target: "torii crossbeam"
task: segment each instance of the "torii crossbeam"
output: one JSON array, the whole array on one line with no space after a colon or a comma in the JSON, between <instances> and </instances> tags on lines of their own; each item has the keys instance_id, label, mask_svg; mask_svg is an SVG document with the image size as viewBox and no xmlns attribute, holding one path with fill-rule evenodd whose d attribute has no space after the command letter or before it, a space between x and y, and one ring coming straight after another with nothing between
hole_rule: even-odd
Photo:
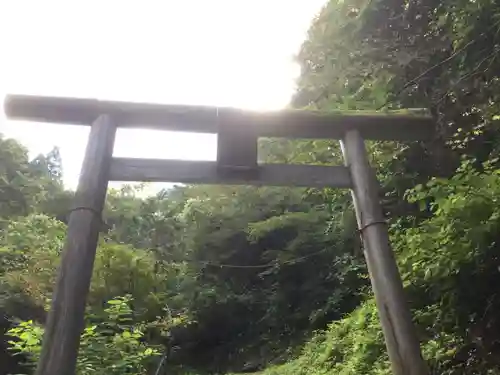
<instances>
[{"instance_id":1,"label":"torii crossbeam","mask_svg":"<svg viewBox=\"0 0 500 375\"><path fill-rule=\"evenodd\" d=\"M364 252L394 375L428 375L428 370L421 354L419 342L405 297L402 282L389 241L388 231L378 196L379 186L368 160L364 139L381 140L416 141L430 138L434 128L433 120L424 111L370 112L361 111L323 112L300 110L287 110L263 113L227 108L114 102L84 99L10 95L5 100L5 112L10 119L92 126L73 207L69 220L67 237L50 310L46 324L41 356L36 370L36 375L74 375L80 338L84 322L84 314L99 234L100 222L108 181L155 181L214 184L281 185L350 188L353 196L359 228L364 244ZM116 158L112 156L117 127L216 133L218 137L217 162ZM340 139L346 166L330 166L263 164L257 163L257 141L259 137L306 138Z\"/></svg>"}]
</instances>

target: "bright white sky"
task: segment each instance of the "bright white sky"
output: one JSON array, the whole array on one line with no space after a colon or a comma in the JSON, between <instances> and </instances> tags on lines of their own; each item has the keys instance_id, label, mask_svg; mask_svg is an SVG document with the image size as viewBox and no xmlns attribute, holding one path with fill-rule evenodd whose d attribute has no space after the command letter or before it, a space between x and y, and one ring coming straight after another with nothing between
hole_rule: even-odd
<instances>
[{"instance_id":1,"label":"bright white sky","mask_svg":"<svg viewBox=\"0 0 500 375\"><path fill-rule=\"evenodd\" d=\"M0 0L0 100L7 93L84 97L104 99L177 104L199 104L261 109L277 109L286 105L291 97L299 71L293 60L312 20L326 0L112 0L43 0ZM31 123L5 120L2 108L0 116L0 132L21 142L29 149L31 156L50 151L55 145L61 149L66 186L72 189L76 187L89 127ZM216 137L211 135L129 130L119 130L115 147L115 156L201 160L214 160L216 152Z\"/></svg>"}]
</instances>

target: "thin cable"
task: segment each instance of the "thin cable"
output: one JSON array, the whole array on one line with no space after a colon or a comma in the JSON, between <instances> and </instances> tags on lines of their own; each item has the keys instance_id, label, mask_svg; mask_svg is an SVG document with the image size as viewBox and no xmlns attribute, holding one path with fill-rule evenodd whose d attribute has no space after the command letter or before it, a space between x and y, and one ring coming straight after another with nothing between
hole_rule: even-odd
<instances>
[{"instance_id":1,"label":"thin cable","mask_svg":"<svg viewBox=\"0 0 500 375\"><path fill-rule=\"evenodd\" d=\"M217 263L201 261L180 261L190 264L199 264L212 267L227 268L250 269L261 269L270 268L276 266L284 266L292 264L312 257L320 254L326 251L328 249L323 249L319 251L314 253L313 253L300 257L295 258L281 263L271 262L266 264L256 265L237 265L231 264Z\"/></svg>"},{"instance_id":2,"label":"thin cable","mask_svg":"<svg viewBox=\"0 0 500 375\"><path fill-rule=\"evenodd\" d=\"M424 77L429 73L434 70L455 58L464 51L487 35L489 31L500 24L500 20L491 26L488 30L482 33L476 38L466 43L463 47L456 51L451 55L447 58L427 69L425 71L409 81L405 83L402 89L401 89L396 93L395 98L399 97L406 89L412 85L417 83ZM389 99L383 105L376 109L381 110L393 101L393 99Z\"/></svg>"},{"instance_id":3,"label":"thin cable","mask_svg":"<svg viewBox=\"0 0 500 375\"><path fill-rule=\"evenodd\" d=\"M160 362L155 372L155 375L159 375L165 361L166 361L168 354L169 353L165 352L164 353Z\"/></svg>"},{"instance_id":4,"label":"thin cable","mask_svg":"<svg viewBox=\"0 0 500 375\"><path fill-rule=\"evenodd\" d=\"M499 49L495 49L494 51L482 60L476 66L473 71L459 78L458 81L453 84L448 91L439 98L435 103L435 105L439 104L442 101L451 93L454 88L458 86L461 82L477 74L483 74L487 72L496 58L499 51ZM490 63L487 68L483 71L479 71L479 69L484 62L488 59L490 59L491 57Z\"/></svg>"}]
</instances>

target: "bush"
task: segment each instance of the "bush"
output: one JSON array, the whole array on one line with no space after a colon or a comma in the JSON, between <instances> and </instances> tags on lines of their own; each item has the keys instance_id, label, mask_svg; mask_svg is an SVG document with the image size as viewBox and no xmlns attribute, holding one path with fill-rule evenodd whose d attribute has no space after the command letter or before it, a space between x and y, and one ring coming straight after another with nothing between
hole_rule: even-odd
<instances>
[{"instance_id":1,"label":"bush","mask_svg":"<svg viewBox=\"0 0 500 375\"><path fill-rule=\"evenodd\" d=\"M134 323L133 312L130 307L132 301L130 296L116 298L107 302L107 306L102 316L93 316L89 318L81 338L79 354L77 362L77 375L103 375L134 374L139 375L146 374L146 369L152 359L160 355L160 348L149 344L143 340L146 325ZM30 367L33 367L39 358L41 350L41 342L44 330L31 320L20 322L8 331L8 335L13 339L9 341L10 348L18 354L27 355Z\"/></svg>"}]
</instances>

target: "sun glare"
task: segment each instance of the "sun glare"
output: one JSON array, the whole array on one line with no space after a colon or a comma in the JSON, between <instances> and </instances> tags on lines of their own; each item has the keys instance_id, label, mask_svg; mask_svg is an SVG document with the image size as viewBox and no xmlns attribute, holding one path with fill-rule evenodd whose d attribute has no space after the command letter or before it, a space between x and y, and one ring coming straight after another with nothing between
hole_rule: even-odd
<instances>
[{"instance_id":1,"label":"sun glare","mask_svg":"<svg viewBox=\"0 0 500 375\"><path fill-rule=\"evenodd\" d=\"M294 90L298 69L293 58L306 34L308 25L325 0L267 0L157 1L106 1L88 0L71 2L49 0L42 2L29 2L29 9L24 2L10 1L0 3L0 43L6 56L0 64L0 95L11 93L96 98L101 99L174 104L191 104L236 107L261 111L279 109L287 105ZM13 121L2 118L0 132L21 142L34 154L48 152L54 145L60 148L64 166L65 182L69 187L75 188L89 128ZM127 130L119 130L114 155L123 156L209 160L215 158L216 137L211 135Z\"/></svg>"}]
</instances>

